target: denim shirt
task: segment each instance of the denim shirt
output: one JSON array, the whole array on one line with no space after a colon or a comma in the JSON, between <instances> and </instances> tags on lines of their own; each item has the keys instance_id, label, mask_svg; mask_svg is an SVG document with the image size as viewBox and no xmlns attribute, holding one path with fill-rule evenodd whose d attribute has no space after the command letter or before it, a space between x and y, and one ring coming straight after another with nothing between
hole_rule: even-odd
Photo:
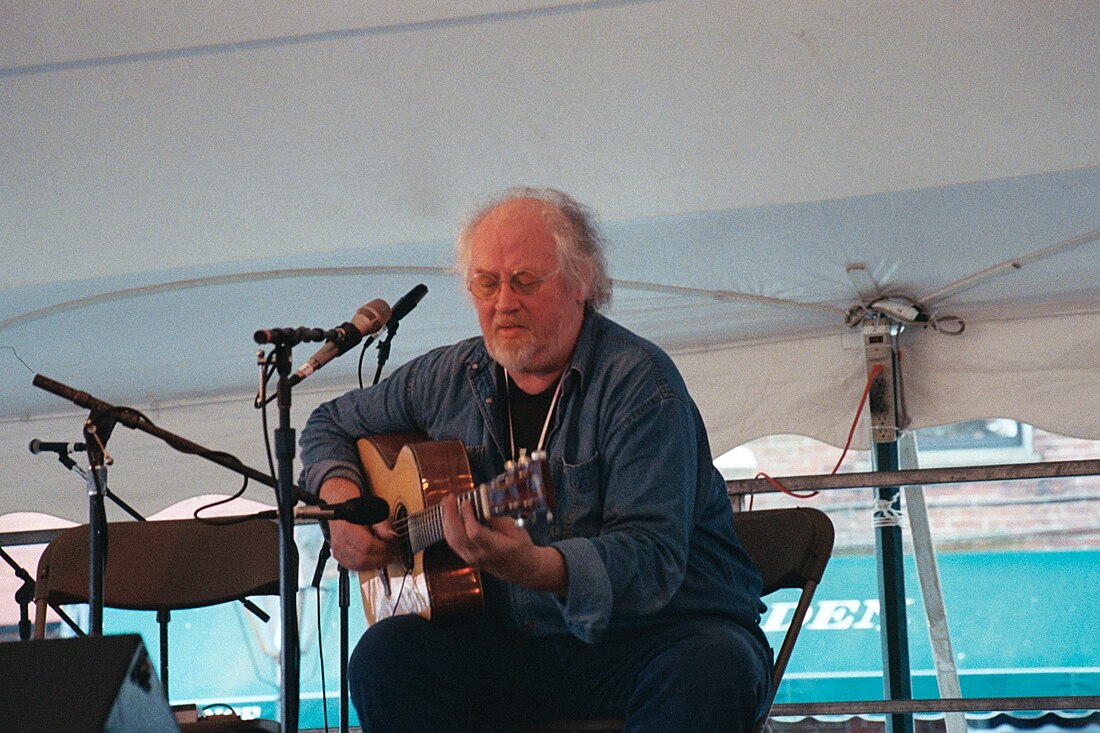
<instances>
[{"instance_id":1,"label":"denim shirt","mask_svg":"<svg viewBox=\"0 0 1100 733\"><path fill-rule=\"evenodd\" d=\"M527 523L534 544L554 546L564 557L568 575L568 596L522 588L484 574L487 608L515 630L535 634L570 634L592 643L612 629L634 628L699 615L726 617L755 631L759 623L761 579L732 531L732 510L722 478L713 465L703 421L671 359L658 347L589 309L570 365L566 371L546 444L557 505L550 519ZM400 367L377 386L352 391L317 408L301 432L302 488L315 494L326 477L340 475L364 484L354 440L368 434L418 430L434 440L459 439L465 444L475 482L487 481L503 471L509 448L503 389L497 382L495 367L480 336L432 351Z\"/></svg>"}]
</instances>

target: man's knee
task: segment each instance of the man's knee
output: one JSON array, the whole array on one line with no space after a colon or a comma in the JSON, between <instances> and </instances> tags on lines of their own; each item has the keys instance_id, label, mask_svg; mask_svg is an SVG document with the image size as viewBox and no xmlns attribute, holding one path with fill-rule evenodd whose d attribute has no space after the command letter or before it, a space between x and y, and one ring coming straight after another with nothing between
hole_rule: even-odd
<instances>
[{"instance_id":1,"label":"man's knee","mask_svg":"<svg viewBox=\"0 0 1100 733\"><path fill-rule=\"evenodd\" d=\"M416 647L421 627L429 622L419 616L408 615L386 619L369 628L360 639L353 652L348 665L349 684L357 686L372 686L388 680L393 681L396 674L399 678L407 665L401 663L403 658L408 657Z\"/></svg>"},{"instance_id":2,"label":"man's knee","mask_svg":"<svg viewBox=\"0 0 1100 733\"><path fill-rule=\"evenodd\" d=\"M770 692L770 667L766 652L750 631L728 623L687 624L676 633L668 636L640 672L630 706L641 715L655 721L659 718L676 729L706 730L719 726L724 730L749 729Z\"/></svg>"}]
</instances>

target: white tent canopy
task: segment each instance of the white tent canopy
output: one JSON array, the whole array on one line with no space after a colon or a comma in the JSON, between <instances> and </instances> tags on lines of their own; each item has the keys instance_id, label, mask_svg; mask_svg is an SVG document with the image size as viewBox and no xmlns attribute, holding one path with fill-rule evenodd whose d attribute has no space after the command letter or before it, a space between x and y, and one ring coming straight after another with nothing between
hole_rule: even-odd
<instances>
[{"instance_id":1,"label":"white tent canopy","mask_svg":"<svg viewBox=\"0 0 1100 733\"><path fill-rule=\"evenodd\" d=\"M162 428L265 468L258 413L250 406L258 383L253 330L273 326L334 326L375 296L393 302L419 281L431 290L395 338L390 366L477 330L460 286L449 273L451 232L470 204L516 183L556 186L575 195L603 216L616 292L610 315L671 350L703 410L716 454L767 433L801 433L839 445L847 433L866 375L862 342L843 317L860 299L847 268L858 263L884 293L907 296L967 323L960 337L911 328L901 335L907 407L917 427L980 417L1010 417L1066 434L1100 439L1100 115L1100 6L1094 3L988 3L516 2L471 0L451 3L364 3L309 10L290 2L165 5L0 2L0 155L4 171L0 201L0 460L5 476L0 512L45 511L79 521L85 513L84 487L47 457L27 452L29 439L79 441L84 412L30 385L36 371L103 400L140 409ZM223 468L164 448L154 437L119 428L109 443L111 488L145 514L194 494L231 493L238 482ZM350 353L298 387L293 415L299 426L312 406L354 384L356 364Z\"/></svg>"}]
</instances>

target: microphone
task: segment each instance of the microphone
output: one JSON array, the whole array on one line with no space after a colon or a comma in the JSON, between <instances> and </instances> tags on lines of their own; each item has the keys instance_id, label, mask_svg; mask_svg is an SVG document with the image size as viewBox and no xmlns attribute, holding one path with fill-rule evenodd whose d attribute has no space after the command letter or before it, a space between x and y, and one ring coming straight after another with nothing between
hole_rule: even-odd
<instances>
[{"instance_id":1,"label":"microphone","mask_svg":"<svg viewBox=\"0 0 1100 733\"><path fill-rule=\"evenodd\" d=\"M390 509L388 502L376 496L364 496L334 505L295 507L294 512L295 519L341 520L362 525L371 525L384 521L389 517Z\"/></svg>"},{"instance_id":2,"label":"microphone","mask_svg":"<svg viewBox=\"0 0 1100 733\"><path fill-rule=\"evenodd\" d=\"M396 329L401 319L417 306L420 301L428 291L427 285L419 284L398 300L394 307L386 325L388 331L392 331Z\"/></svg>"},{"instance_id":3,"label":"microphone","mask_svg":"<svg viewBox=\"0 0 1100 733\"><path fill-rule=\"evenodd\" d=\"M292 385L303 380L332 360L348 351L357 344L366 336L375 334L385 326L391 314L390 306L382 299L375 299L359 308L351 320L335 328L336 337L327 341L290 379Z\"/></svg>"},{"instance_id":4,"label":"microphone","mask_svg":"<svg viewBox=\"0 0 1100 733\"><path fill-rule=\"evenodd\" d=\"M39 454L44 451L56 453L60 455L67 455L70 451L75 452L85 451L86 447L84 443L46 442L36 439L32 439L29 444L29 449L32 454Z\"/></svg>"}]
</instances>

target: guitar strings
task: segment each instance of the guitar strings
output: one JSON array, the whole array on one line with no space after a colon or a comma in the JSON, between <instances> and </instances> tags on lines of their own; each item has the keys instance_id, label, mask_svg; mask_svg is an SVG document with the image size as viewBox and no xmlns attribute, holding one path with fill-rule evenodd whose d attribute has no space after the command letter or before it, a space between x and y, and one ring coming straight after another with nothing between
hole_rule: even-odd
<instances>
[{"instance_id":1,"label":"guitar strings","mask_svg":"<svg viewBox=\"0 0 1100 733\"><path fill-rule=\"evenodd\" d=\"M425 547L443 539L442 526L442 507L438 503L426 508L422 511L411 515L406 515L393 521L390 526L400 540L407 541L415 529L424 532L432 539ZM458 495L457 499L460 506L466 503L474 502L474 508L479 520L483 520L481 508L476 500L478 492L486 488L490 489L501 485L502 476L492 482L480 486ZM525 479L527 472L521 469L518 474Z\"/></svg>"},{"instance_id":2,"label":"guitar strings","mask_svg":"<svg viewBox=\"0 0 1100 733\"><path fill-rule=\"evenodd\" d=\"M442 518L442 507L437 503L416 514L403 516L390 524L392 528L400 539L407 539L410 532L410 523L415 524L418 528L429 522L438 523ZM474 490L458 496L459 504L474 501Z\"/></svg>"}]
</instances>

